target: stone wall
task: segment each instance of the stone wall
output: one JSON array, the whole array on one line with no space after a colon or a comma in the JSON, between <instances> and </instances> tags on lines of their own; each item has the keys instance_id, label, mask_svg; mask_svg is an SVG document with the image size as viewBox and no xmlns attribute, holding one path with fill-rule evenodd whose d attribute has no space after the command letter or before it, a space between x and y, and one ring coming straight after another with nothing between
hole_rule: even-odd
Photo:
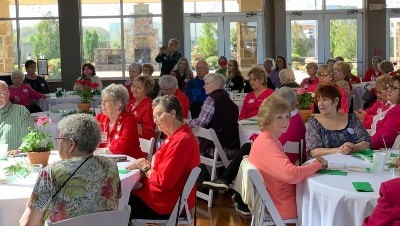
<instances>
[{"instance_id":1,"label":"stone wall","mask_svg":"<svg viewBox=\"0 0 400 226\"><path fill-rule=\"evenodd\" d=\"M14 61L13 59L14 55L13 51L12 34L13 36L12 29L12 25L11 21L0 21L0 70L0 74L10 74L13 70Z\"/></svg>"}]
</instances>

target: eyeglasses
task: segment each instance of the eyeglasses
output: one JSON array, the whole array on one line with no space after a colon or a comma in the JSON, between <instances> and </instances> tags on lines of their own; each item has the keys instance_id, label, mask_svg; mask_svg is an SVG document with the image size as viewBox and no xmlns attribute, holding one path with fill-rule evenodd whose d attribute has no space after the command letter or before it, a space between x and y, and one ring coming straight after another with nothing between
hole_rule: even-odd
<instances>
[{"instance_id":1,"label":"eyeglasses","mask_svg":"<svg viewBox=\"0 0 400 226\"><path fill-rule=\"evenodd\" d=\"M55 137L57 138L53 138L56 140L57 144L60 144L62 140L68 140L72 138L68 137Z\"/></svg>"},{"instance_id":2,"label":"eyeglasses","mask_svg":"<svg viewBox=\"0 0 400 226\"><path fill-rule=\"evenodd\" d=\"M327 74L318 73L317 76L320 77L327 77L331 75Z\"/></svg>"},{"instance_id":3,"label":"eyeglasses","mask_svg":"<svg viewBox=\"0 0 400 226\"><path fill-rule=\"evenodd\" d=\"M393 85L388 85L387 87L389 88L387 89L391 91L400 90L400 88Z\"/></svg>"},{"instance_id":4,"label":"eyeglasses","mask_svg":"<svg viewBox=\"0 0 400 226\"><path fill-rule=\"evenodd\" d=\"M9 93L4 92L0 92L0 97L4 97Z\"/></svg>"},{"instance_id":5,"label":"eyeglasses","mask_svg":"<svg viewBox=\"0 0 400 226\"><path fill-rule=\"evenodd\" d=\"M379 90L381 91L376 91L377 94L382 94L387 92L387 90Z\"/></svg>"},{"instance_id":6,"label":"eyeglasses","mask_svg":"<svg viewBox=\"0 0 400 226\"><path fill-rule=\"evenodd\" d=\"M114 102L116 100L101 100L101 104L105 103Z\"/></svg>"}]
</instances>

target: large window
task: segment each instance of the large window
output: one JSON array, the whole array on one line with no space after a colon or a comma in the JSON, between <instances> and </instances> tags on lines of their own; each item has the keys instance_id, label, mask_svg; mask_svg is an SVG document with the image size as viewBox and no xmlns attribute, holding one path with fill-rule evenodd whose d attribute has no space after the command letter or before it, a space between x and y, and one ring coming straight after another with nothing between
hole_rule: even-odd
<instances>
[{"instance_id":1,"label":"large window","mask_svg":"<svg viewBox=\"0 0 400 226\"><path fill-rule=\"evenodd\" d=\"M352 67L352 73L356 75L361 74L364 67L363 56L363 19L363 1L359 0L339 1L326 0L312 1L301 1L302 5L293 0L286 0L287 20L287 42L289 46L287 56L288 65L294 69L296 77L296 81L301 82L302 79L308 76L306 72L306 64L310 62L314 62L320 65L325 63L328 59L340 56L344 57L345 61L349 62ZM304 10L314 10L312 11L302 11Z\"/></svg>"},{"instance_id":2,"label":"large window","mask_svg":"<svg viewBox=\"0 0 400 226\"><path fill-rule=\"evenodd\" d=\"M83 62L90 62L94 63L97 75L103 78L119 78L128 76L128 68L131 63L135 62L152 64L155 69L154 75L158 74L160 69L158 64L154 60L158 53L162 41L161 12L161 1L123 0L110 0L103 4L104 1L81 0L82 19L82 55Z\"/></svg>"},{"instance_id":3,"label":"large window","mask_svg":"<svg viewBox=\"0 0 400 226\"><path fill-rule=\"evenodd\" d=\"M39 1L25 1L19 4L15 4L16 1L8 0L10 1L0 1L0 75L9 75L14 70L19 69L24 71L24 65L25 61L31 59L35 61L40 58L44 59L48 59L49 69L49 75L46 76L47 79L61 79L60 62L60 49L59 34L58 11L58 5L57 0Z\"/></svg>"}]
</instances>

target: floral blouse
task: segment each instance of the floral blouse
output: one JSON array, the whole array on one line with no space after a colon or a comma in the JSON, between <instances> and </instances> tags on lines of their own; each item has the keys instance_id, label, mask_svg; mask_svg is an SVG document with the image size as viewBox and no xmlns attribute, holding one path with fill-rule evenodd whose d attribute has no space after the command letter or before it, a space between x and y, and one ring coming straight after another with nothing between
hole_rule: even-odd
<instances>
[{"instance_id":1,"label":"floral blouse","mask_svg":"<svg viewBox=\"0 0 400 226\"><path fill-rule=\"evenodd\" d=\"M323 127L320 123L316 118L311 118L306 124L306 148L307 152L316 148L335 148L340 146L346 142L358 143L362 141L366 141L371 143L371 137L358 119L354 114L348 114L348 124L344 129L340 130L329 130Z\"/></svg>"},{"instance_id":2,"label":"floral blouse","mask_svg":"<svg viewBox=\"0 0 400 226\"><path fill-rule=\"evenodd\" d=\"M31 196L27 206L40 211L44 211L44 215L42 221L42 226L45 220L49 219L53 223L66 219L92 213L104 211L115 210L118 208L118 201L121 196L121 188L117 165L114 161L105 157L97 156L92 156L81 166L54 198L51 198L73 172L85 161L86 157L77 157L70 159L61 161L46 167L42 170L35 185Z\"/></svg>"}]
</instances>

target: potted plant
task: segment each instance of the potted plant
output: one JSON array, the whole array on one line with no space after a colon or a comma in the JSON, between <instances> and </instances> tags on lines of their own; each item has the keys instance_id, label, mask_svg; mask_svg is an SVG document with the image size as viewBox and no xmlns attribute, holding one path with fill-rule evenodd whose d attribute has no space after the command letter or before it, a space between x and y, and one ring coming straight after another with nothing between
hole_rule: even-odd
<instances>
[{"instance_id":1,"label":"potted plant","mask_svg":"<svg viewBox=\"0 0 400 226\"><path fill-rule=\"evenodd\" d=\"M80 103L78 103L78 109L82 112L88 112L91 106L91 102L93 99L93 95L95 95L99 93L100 92L96 89L100 86L99 85L98 83L91 82L91 80L86 78L82 78L84 79L79 79L74 83L77 84L77 94L80 98Z\"/></svg>"},{"instance_id":2,"label":"potted plant","mask_svg":"<svg viewBox=\"0 0 400 226\"><path fill-rule=\"evenodd\" d=\"M50 119L47 115L45 115L38 118L37 125L39 128L39 130L35 130L31 128L28 128L29 130L28 134L22 138L22 143L20 147L21 151L27 152L28 158L31 164L42 164L43 166L47 165L48 159L49 159L50 151L54 148L54 144L51 140L51 135L44 133L44 129L48 123L52 123Z\"/></svg>"},{"instance_id":3,"label":"potted plant","mask_svg":"<svg viewBox=\"0 0 400 226\"><path fill-rule=\"evenodd\" d=\"M302 88L298 88L300 89L297 89L297 99L299 112L305 123L310 118L311 114L312 114L311 109L313 102L313 94L309 92Z\"/></svg>"}]
</instances>

